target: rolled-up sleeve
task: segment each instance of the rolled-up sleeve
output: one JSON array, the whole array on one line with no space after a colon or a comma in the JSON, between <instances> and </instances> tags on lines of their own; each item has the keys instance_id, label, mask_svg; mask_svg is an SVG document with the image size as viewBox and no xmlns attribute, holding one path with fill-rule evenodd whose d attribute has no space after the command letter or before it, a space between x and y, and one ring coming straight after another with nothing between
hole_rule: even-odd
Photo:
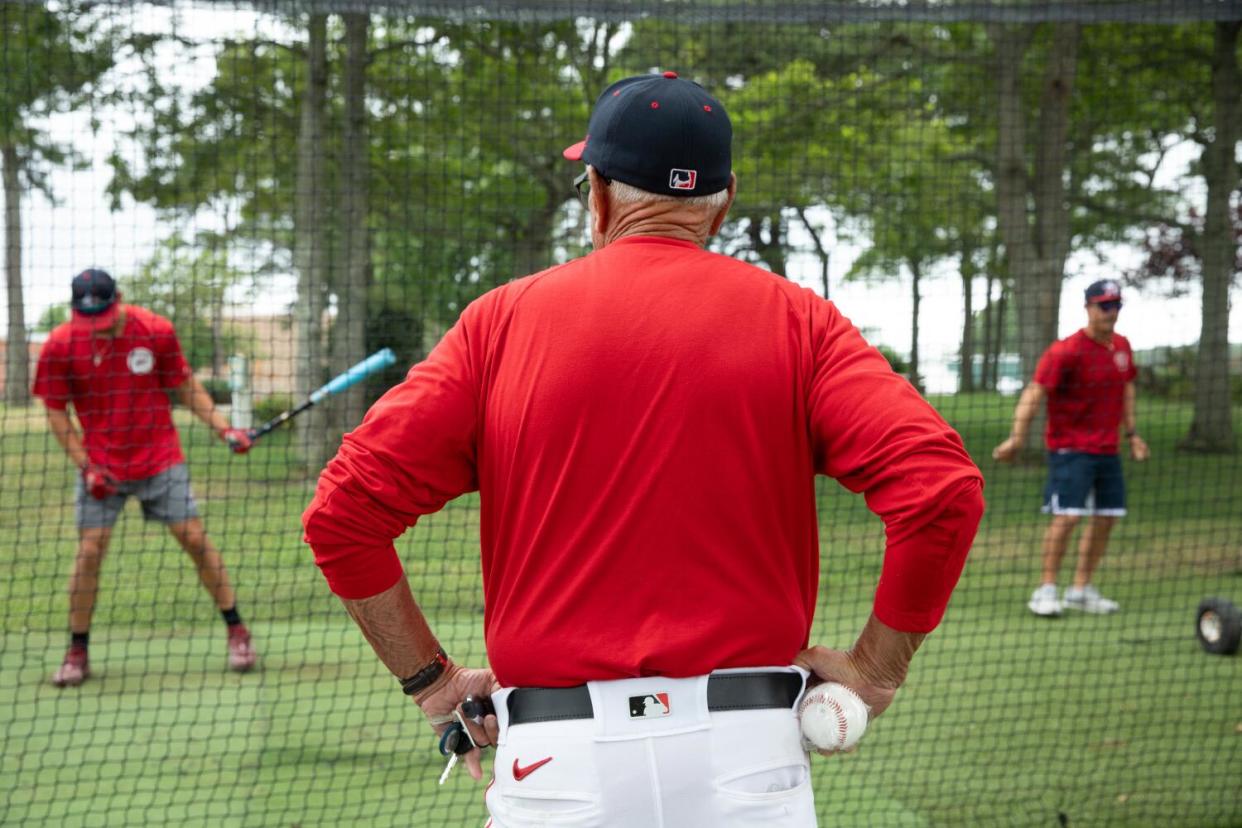
<instances>
[{"instance_id":1,"label":"rolled-up sleeve","mask_svg":"<svg viewBox=\"0 0 1242 828\"><path fill-rule=\"evenodd\" d=\"M477 488L475 436L478 416L476 369L471 353L469 309L424 361L414 366L402 383L389 390L370 410L359 427L345 436L340 449L321 474L315 496L303 515L304 537L332 591L345 599L367 598L391 587L404 573L392 542L423 515L435 512L453 498Z\"/></svg>"},{"instance_id":2,"label":"rolled-up sleeve","mask_svg":"<svg viewBox=\"0 0 1242 828\"><path fill-rule=\"evenodd\" d=\"M811 314L814 360L809 407L816 471L831 476L851 491L864 493L868 507L885 521L886 551L873 609L877 617L888 626L907 632L929 632L939 624L960 575L983 512L982 476L966 451L960 437L907 381L894 373L887 362L829 302L815 304Z\"/></svg>"}]
</instances>

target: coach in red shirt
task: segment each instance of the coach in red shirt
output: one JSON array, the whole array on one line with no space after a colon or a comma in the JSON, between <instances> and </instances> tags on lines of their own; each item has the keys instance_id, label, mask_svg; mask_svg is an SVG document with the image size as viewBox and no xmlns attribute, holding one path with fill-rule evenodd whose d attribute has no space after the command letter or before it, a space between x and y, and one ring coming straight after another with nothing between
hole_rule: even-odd
<instances>
[{"instance_id":1,"label":"coach in red shirt","mask_svg":"<svg viewBox=\"0 0 1242 828\"><path fill-rule=\"evenodd\" d=\"M495 289L471 304L426 360L376 403L324 471L303 523L318 564L385 664L440 731L466 695L492 693L497 715L468 725L477 742L496 745L495 778L486 795L493 825L814 825L814 806L794 708L808 673L855 687L877 716L890 704L922 639L939 624L982 515L981 477L957 435L830 302L769 272L705 250L734 200L730 120L722 105L699 86L669 73L624 79L605 90L593 109L586 139L563 153L587 166L577 183L588 204L594 253ZM409 590L392 542L421 516L474 489L479 492L487 670L465 670L445 655ZM887 526L887 548L870 618L851 650L808 647L820 583L815 474L830 475L865 499ZM480 778L479 752L466 756L471 775Z\"/></svg>"},{"instance_id":2,"label":"coach in red shirt","mask_svg":"<svg viewBox=\"0 0 1242 828\"><path fill-rule=\"evenodd\" d=\"M1135 461L1146 461L1150 451L1136 430L1134 379L1137 374L1129 341L1113 331L1122 305L1120 286L1110 279L1090 284L1085 293L1088 326L1050 346L1040 359L1033 378L1018 401L1011 436L995 449L992 456L1004 462L1012 461L1024 445L1035 411L1047 399L1046 443L1049 471L1043 510L1053 516L1044 537L1042 581L1027 604L1034 614L1054 618L1066 607L1097 614L1113 613L1120 607L1116 601L1102 596L1092 581L1117 518L1125 514L1125 492L1119 456L1119 428L1124 426L1126 442ZM1079 558L1072 585L1058 598L1056 580L1072 533L1082 516L1091 516L1080 540Z\"/></svg>"},{"instance_id":3,"label":"coach in red shirt","mask_svg":"<svg viewBox=\"0 0 1242 828\"><path fill-rule=\"evenodd\" d=\"M205 534L190 487L189 476L172 418L168 390L177 394L185 406L213 429L238 454L251 445L247 432L232 428L216 410L206 389L193 377L170 320L144 309L123 303L112 277L101 269L87 269L72 279L71 320L54 329L41 350L32 392L45 403L50 429L73 463L81 470L76 492L76 520L80 538L69 585L71 642L62 664L51 679L59 687L79 685L90 676L88 646L101 562L107 551L113 527L129 496L140 501L146 519L165 523L196 566L201 583L213 597L228 626L228 662L231 669L245 672L257 661L250 636L237 611L234 592L219 553ZM75 428L68 409L71 404L82 430Z\"/></svg>"}]
</instances>

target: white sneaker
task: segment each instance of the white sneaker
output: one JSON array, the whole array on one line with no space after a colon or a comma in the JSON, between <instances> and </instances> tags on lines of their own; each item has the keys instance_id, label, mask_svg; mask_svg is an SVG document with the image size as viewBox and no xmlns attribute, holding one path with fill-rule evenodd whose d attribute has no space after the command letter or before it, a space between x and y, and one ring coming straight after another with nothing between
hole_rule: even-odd
<instances>
[{"instance_id":1,"label":"white sneaker","mask_svg":"<svg viewBox=\"0 0 1242 828\"><path fill-rule=\"evenodd\" d=\"M1030 611L1040 617L1058 617L1062 611L1062 603L1057 597L1057 590L1055 584L1044 584L1034 591L1028 604Z\"/></svg>"},{"instance_id":2,"label":"white sneaker","mask_svg":"<svg viewBox=\"0 0 1242 828\"><path fill-rule=\"evenodd\" d=\"M1109 614L1118 611L1119 607L1118 602L1103 597L1095 587L1090 584L1081 588L1071 587L1066 589L1064 596L1064 607L1079 610L1093 614Z\"/></svg>"}]
</instances>

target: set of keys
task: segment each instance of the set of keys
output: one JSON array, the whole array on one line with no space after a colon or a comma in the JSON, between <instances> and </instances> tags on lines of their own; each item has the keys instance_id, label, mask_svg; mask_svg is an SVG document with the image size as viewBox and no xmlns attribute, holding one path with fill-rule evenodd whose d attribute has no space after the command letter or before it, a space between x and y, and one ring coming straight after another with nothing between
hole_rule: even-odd
<instances>
[{"instance_id":1,"label":"set of keys","mask_svg":"<svg viewBox=\"0 0 1242 828\"><path fill-rule=\"evenodd\" d=\"M439 779L439 784L443 785L461 756L478 747L467 726L467 721L482 727L484 716L496 713L490 697L477 698L473 696L466 696L459 709L453 711L455 720L440 736L439 749L441 755L448 757L448 762Z\"/></svg>"}]
</instances>

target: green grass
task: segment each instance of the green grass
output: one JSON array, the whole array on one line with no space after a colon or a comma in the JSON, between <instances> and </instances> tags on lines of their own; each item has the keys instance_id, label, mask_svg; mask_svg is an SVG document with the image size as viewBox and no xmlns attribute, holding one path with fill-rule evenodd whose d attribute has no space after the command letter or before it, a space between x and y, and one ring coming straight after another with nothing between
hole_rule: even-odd
<instances>
[{"instance_id":1,"label":"green grass","mask_svg":"<svg viewBox=\"0 0 1242 828\"><path fill-rule=\"evenodd\" d=\"M92 648L96 677L77 691L58 691L45 682L64 648L64 581L73 551L71 473L36 412L0 411L0 825L482 825L481 789L458 772L442 789L435 784L441 765L425 725L379 665L323 583L299 538L298 519L312 485L292 471L290 434L279 434L248 456L233 459L198 426L181 425L208 529L223 550L263 656L261 671L240 677L224 671L222 627L179 551L161 527L144 524L133 506L118 528L105 572ZM1146 400L1141 419L1155 456L1147 465L1126 464L1132 514L1117 529L1098 581L1124 605L1118 616L1037 619L1023 608L1038 569L1040 467L1002 468L983 458L989 512L945 622L920 652L907 686L854 755L813 762L821 824L896 826L1047 825L1196 826L1242 826L1242 659L1206 656L1193 640L1193 609L1208 594L1242 602L1242 475L1238 459L1177 454L1172 448L1190 421L1187 407ZM416 591L450 651L467 661L482 659L476 498L465 498L422 522L399 546ZM882 527L857 499L827 480L820 487L824 575L815 641L847 646L867 614L882 555ZM978 395L934 400L979 459L1006 433L1014 400Z\"/></svg>"}]
</instances>

